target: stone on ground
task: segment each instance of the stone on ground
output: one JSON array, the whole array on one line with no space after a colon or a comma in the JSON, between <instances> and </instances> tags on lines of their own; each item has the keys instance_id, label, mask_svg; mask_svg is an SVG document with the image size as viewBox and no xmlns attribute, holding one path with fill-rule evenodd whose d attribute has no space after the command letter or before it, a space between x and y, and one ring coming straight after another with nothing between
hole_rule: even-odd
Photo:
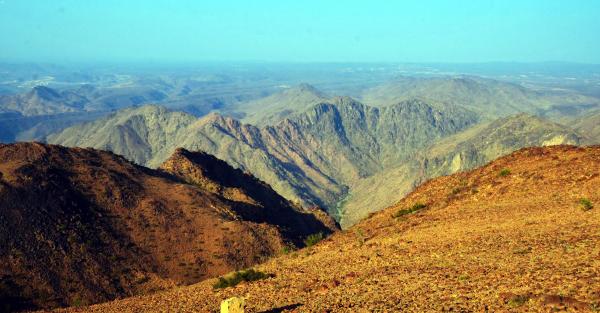
<instances>
[{"instance_id":1,"label":"stone on ground","mask_svg":"<svg viewBox=\"0 0 600 313\"><path fill-rule=\"evenodd\" d=\"M221 302L221 313L244 313L244 309L245 303L244 298L238 297L232 297Z\"/></svg>"}]
</instances>

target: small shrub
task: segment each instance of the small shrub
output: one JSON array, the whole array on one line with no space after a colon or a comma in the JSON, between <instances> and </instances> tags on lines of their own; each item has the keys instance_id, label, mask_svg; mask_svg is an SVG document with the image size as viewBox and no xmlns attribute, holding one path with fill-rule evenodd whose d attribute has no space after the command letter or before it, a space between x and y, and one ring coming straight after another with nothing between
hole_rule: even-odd
<instances>
[{"instance_id":1,"label":"small shrub","mask_svg":"<svg viewBox=\"0 0 600 313\"><path fill-rule=\"evenodd\" d=\"M362 229L358 228L355 230L355 234L357 238L359 245L359 246L363 246L365 242L366 238Z\"/></svg>"},{"instance_id":2,"label":"small shrub","mask_svg":"<svg viewBox=\"0 0 600 313\"><path fill-rule=\"evenodd\" d=\"M513 254L520 255L524 255L529 253L533 250L532 249L531 247L523 247L521 248L517 248L513 250Z\"/></svg>"},{"instance_id":3,"label":"small shrub","mask_svg":"<svg viewBox=\"0 0 600 313\"><path fill-rule=\"evenodd\" d=\"M396 212L393 216L395 218L401 217L408 214L411 214L426 207L426 205L421 203L417 203L412 206L413 207L402 209Z\"/></svg>"},{"instance_id":4,"label":"small shrub","mask_svg":"<svg viewBox=\"0 0 600 313\"><path fill-rule=\"evenodd\" d=\"M249 270L238 271L229 276L225 276L219 277L218 281L213 285L213 289L218 289L236 286L238 284L242 282L248 282L260 280L272 277L275 275L265 273L251 269L247 269Z\"/></svg>"},{"instance_id":5,"label":"small shrub","mask_svg":"<svg viewBox=\"0 0 600 313\"><path fill-rule=\"evenodd\" d=\"M585 198L581 198L579 202L582 206L584 211L587 211L592 209L593 208L593 204L592 203L589 199Z\"/></svg>"},{"instance_id":6,"label":"small shrub","mask_svg":"<svg viewBox=\"0 0 600 313\"><path fill-rule=\"evenodd\" d=\"M526 303L529 299L529 296L517 295L513 297L508 301L508 305L513 308L519 307Z\"/></svg>"},{"instance_id":7,"label":"small shrub","mask_svg":"<svg viewBox=\"0 0 600 313\"><path fill-rule=\"evenodd\" d=\"M85 303L82 299L78 298L76 298L72 300L71 306L77 307L81 307L85 305Z\"/></svg>"},{"instance_id":8,"label":"small shrub","mask_svg":"<svg viewBox=\"0 0 600 313\"><path fill-rule=\"evenodd\" d=\"M502 177L503 177L507 176L511 174L511 171L509 169L505 168L503 169L499 172L499 176Z\"/></svg>"},{"instance_id":9,"label":"small shrub","mask_svg":"<svg viewBox=\"0 0 600 313\"><path fill-rule=\"evenodd\" d=\"M325 238L322 232L320 232L318 233L312 234L307 237L304 241L304 243L306 247L310 247L313 246Z\"/></svg>"},{"instance_id":10,"label":"small shrub","mask_svg":"<svg viewBox=\"0 0 600 313\"><path fill-rule=\"evenodd\" d=\"M295 250L295 247L291 245L287 245L283 247L281 253L286 255L291 253L291 252Z\"/></svg>"}]
</instances>

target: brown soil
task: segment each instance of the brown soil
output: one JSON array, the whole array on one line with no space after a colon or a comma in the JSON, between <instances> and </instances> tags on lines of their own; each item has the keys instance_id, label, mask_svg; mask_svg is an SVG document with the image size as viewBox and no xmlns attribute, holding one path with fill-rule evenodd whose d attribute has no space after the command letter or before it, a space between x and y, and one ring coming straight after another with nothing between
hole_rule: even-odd
<instances>
[{"instance_id":1,"label":"brown soil","mask_svg":"<svg viewBox=\"0 0 600 313\"><path fill-rule=\"evenodd\" d=\"M247 296L248 312L444 312L591 311L600 309L600 147L555 146L523 149L478 169L432 180L424 184L395 205L375 214L344 232L337 233L315 246L273 259L255 268L275 276L265 280L247 283L221 290L212 290L213 279L193 285L141 297L135 297L84 308L88 312L217 312L220 301L231 296ZM418 207L418 203L426 205L415 212L397 217L399 211ZM587 198L594 207L586 210L580 201Z\"/></svg>"}]
</instances>

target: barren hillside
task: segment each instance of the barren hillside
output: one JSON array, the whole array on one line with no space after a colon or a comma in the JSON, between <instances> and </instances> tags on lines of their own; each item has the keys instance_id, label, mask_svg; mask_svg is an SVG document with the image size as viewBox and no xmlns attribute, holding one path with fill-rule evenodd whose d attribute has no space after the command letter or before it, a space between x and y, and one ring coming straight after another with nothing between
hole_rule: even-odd
<instances>
[{"instance_id":1,"label":"barren hillside","mask_svg":"<svg viewBox=\"0 0 600 313\"><path fill-rule=\"evenodd\" d=\"M506 312L594 311L600 306L600 147L553 146L520 150L472 171L434 179L422 185L395 205L377 213L346 231L334 235L316 246L270 260L256 269L275 276L268 279L217 290L212 289L213 280L148 296L131 298L86 308L89 312L217 312L220 301L231 296L247 296L248 312L390 312L473 311Z\"/></svg>"}]
</instances>

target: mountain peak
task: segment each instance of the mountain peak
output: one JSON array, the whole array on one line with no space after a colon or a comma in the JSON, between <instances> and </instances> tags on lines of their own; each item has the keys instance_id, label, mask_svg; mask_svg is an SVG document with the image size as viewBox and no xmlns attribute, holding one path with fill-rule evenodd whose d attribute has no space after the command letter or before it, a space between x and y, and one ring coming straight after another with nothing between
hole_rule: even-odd
<instances>
[{"instance_id":1,"label":"mountain peak","mask_svg":"<svg viewBox=\"0 0 600 313\"><path fill-rule=\"evenodd\" d=\"M333 96L335 97L331 98L330 102L335 105L363 105L360 102L348 96Z\"/></svg>"},{"instance_id":2,"label":"mountain peak","mask_svg":"<svg viewBox=\"0 0 600 313\"><path fill-rule=\"evenodd\" d=\"M40 85L32 88L32 89L29 93L30 98L31 97L38 97L41 99L50 101L59 99L61 97L59 93L55 90L51 88L44 86Z\"/></svg>"},{"instance_id":3,"label":"mountain peak","mask_svg":"<svg viewBox=\"0 0 600 313\"><path fill-rule=\"evenodd\" d=\"M301 92L304 92L311 93L320 97L325 97L325 94L312 85L311 85L307 83L302 83L289 89L287 91L294 90Z\"/></svg>"},{"instance_id":4,"label":"mountain peak","mask_svg":"<svg viewBox=\"0 0 600 313\"><path fill-rule=\"evenodd\" d=\"M320 231L328 233L336 229L337 225L331 218L317 215L310 217L302 208L297 208L284 198L275 192L269 185L250 174L234 168L224 161L212 155L202 151L191 151L179 147L160 167L160 169L177 177L188 183L195 185L203 189L234 202L244 204L246 209L236 211L245 219L261 223L271 223L284 226L284 232L293 231L285 234L293 240L296 245L301 245L304 237L310 235L319 224L326 225Z\"/></svg>"}]
</instances>

